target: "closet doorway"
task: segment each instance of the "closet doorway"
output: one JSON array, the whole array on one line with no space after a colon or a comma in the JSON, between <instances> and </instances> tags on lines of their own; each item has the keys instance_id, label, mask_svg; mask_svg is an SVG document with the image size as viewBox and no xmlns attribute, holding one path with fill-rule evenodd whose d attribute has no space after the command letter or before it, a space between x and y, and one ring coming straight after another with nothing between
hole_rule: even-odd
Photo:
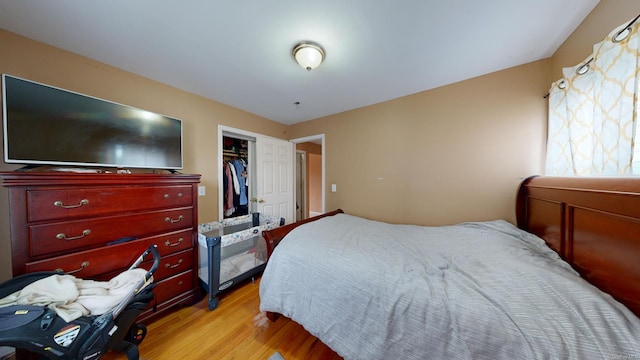
<instances>
[{"instance_id":1,"label":"closet doorway","mask_svg":"<svg viewBox=\"0 0 640 360\"><path fill-rule=\"evenodd\" d=\"M266 215L285 219L286 224L295 221L294 206L295 201L294 196L294 145L288 141L219 125L218 130L218 189L219 219L241 215L245 208L229 210L230 196L238 197L238 205L243 205L242 186L246 186L246 212L251 213L259 212ZM236 193L234 178L227 175L232 171L229 163L238 160L244 167L245 173L236 178L242 188ZM237 169L244 169L239 166L235 168L237 177ZM246 148L246 158L241 158L245 153Z\"/></svg>"},{"instance_id":2,"label":"closet doorway","mask_svg":"<svg viewBox=\"0 0 640 360\"><path fill-rule=\"evenodd\" d=\"M296 220L301 220L321 214L325 212L325 138L324 134L320 134L307 137L289 140L296 145L296 190Z\"/></svg>"},{"instance_id":3,"label":"closet doorway","mask_svg":"<svg viewBox=\"0 0 640 360\"><path fill-rule=\"evenodd\" d=\"M255 139L231 134L223 134L222 143L222 152L223 160L221 170L223 179L221 196L223 199L223 218L231 218L246 215L250 213L249 205L251 199L255 197L251 190L256 187L251 184L255 182Z\"/></svg>"}]
</instances>

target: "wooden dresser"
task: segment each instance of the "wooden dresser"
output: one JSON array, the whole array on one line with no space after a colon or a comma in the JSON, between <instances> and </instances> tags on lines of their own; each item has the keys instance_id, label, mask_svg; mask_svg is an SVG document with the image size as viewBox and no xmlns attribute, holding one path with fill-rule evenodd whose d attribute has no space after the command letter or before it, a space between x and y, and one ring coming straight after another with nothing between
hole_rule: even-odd
<instances>
[{"instance_id":1,"label":"wooden dresser","mask_svg":"<svg viewBox=\"0 0 640 360\"><path fill-rule=\"evenodd\" d=\"M123 174L36 172L0 173L3 185L9 189L9 196L13 275L41 271L61 270L83 279L108 280L130 266L150 244L157 244L162 257L160 267L155 274L155 302L140 315L139 321L143 322L159 315L176 305L196 301L202 294L198 284L197 263L197 187L200 175L160 174ZM150 260L142 265L149 269Z\"/></svg>"}]
</instances>

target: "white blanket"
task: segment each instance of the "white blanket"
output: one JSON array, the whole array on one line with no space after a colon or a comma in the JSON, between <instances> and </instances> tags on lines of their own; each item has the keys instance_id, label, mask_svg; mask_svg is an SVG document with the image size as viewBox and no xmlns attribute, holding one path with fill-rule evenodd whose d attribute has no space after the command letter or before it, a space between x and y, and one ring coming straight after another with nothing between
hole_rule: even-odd
<instances>
[{"instance_id":1,"label":"white blanket","mask_svg":"<svg viewBox=\"0 0 640 360\"><path fill-rule=\"evenodd\" d=\"M296 228L282 240L269 260L260 284L261 310L280 313L296 321L346 359L604 359L637 357L640 353L640 319L619 303L582 279L536 236L522 231L505 221L461 224L457 226L431 227L386 224L343 214L321 219Z\"/></svg>"},{"instance_id":2,"label":"white blanket","mask_svg":"<svg viewBox=\"0 0 640 360\"><path fill-rule=\"evenodd\" d=\"M82 280L70 275L53 275L34 282L26 286L22 289L0 300L0 307L15 305L26 305L47 306L53 310L63 319L68 322L83 316L100 315L111 311L126 298L147 272L145 269L137 268L120 273L109 281Z\"/></svg>"}]
</instances>

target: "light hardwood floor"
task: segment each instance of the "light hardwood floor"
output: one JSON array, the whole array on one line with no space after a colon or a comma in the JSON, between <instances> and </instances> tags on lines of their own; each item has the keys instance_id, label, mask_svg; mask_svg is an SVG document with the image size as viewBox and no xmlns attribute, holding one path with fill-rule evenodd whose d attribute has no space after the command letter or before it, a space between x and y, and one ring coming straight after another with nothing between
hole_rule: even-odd
<instances>
[{"instance_id":1,"label":"light hardwood floor","mask_svg":"<svg viewBox=\"0 0 640 360\"><path fill-rule=\"evenodd\" d=\"M276 350L287 360L327 360L342 359L338 355L296 323L281 316L275 323L268 320L264 314L259 311L259 277L253 282L247 282L228 292L221 298L219 307L213 311L208 310L206 297L195 305L179 308L175 311L147 325L148 331L146 338L139 346L140 358L145 360L184 359L196 360L207 359L267 360ZM109 353L100 359L127 359L123 354Z\"/></svg>"}]
</instances>

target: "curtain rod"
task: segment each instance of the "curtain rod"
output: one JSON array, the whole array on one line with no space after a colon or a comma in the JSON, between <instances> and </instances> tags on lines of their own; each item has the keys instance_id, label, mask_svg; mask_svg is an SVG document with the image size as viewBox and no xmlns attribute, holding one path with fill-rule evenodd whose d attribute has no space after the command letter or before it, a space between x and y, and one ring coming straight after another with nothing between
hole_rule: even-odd
<instances>
[{"instance_id":1,"label":"curtain rod","mask_svg":"<svg viewBox=\"0 0 640 360\"><path fill-rule=\"evenodd\" d=\"M629 29L639 18L640 20L640 14L633 19L622 29L613 37L614 39L625 31ZM584 67L585 66L589 65L594 59L592 56L588 61L579 68L578 71ZM542 99L547 99L550 95L549 91L548 93L542 97L544 98Z\"/></svg>"},{"instance_id":2,"label":"curtain rod","mask_svg":"<svg viewBox=\"0 0 640 360\"><path fill-rule=\"evenodd\" d=\"M618 35L630 28L640 17L640 14L634 18L634 19L630 21L628 25L617 33L616 35Z\"/></svg>"}]
</instances>

